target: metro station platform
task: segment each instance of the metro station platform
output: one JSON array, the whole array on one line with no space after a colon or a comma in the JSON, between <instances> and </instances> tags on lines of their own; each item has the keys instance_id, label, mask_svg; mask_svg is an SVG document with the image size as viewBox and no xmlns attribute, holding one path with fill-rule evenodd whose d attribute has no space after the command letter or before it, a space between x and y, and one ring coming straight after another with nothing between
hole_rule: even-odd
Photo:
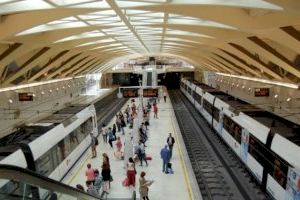
<instances>
[{"instance_id":1,"label":"metro station platform","mask_svg":"<svg viewBox=\"0 0 300 200\"><path fill-rule=\"evenodd\" d=\"M173 111L172 105L168 97L166 103L164 103L162 98L158 104L158 119L153 119L153 112L150 113L150 123L148 135L148 140L146 143L146 155L151 156L152 160L148 162L149 166L139 166L139 162L136 163L136 168L137 172L136 179L136 188L122 186L122 182L126 177L126 171L124 168L124 160L118 160L114 155L114 151L117 151L114 143L114 150L108 144L104 143L101 134L98 139L100 144L97 147L97 157L92 159L91 150L89 149L73 170L64 180L64 182L74 187L78 184L85 186L86 177L85 176L86 166L89 162L94 169L98 169L101 174L102 157L102 153L107 153L110 159L111 170L111 174L114 180L111 183L111 187L107 198L118 198L122 199L131 197L134 189L135 191L136 189L137 199L139 199L139 179L141 171L146 171L146 180L154 180L154 182L149 188L149 199L159 199L172 200L177 199L181 200L200 199L199 192L195 195L194 181L193 174L187 155L184 155L185 149L184 145L181 140L180 131L175 117ZM171 133L175 139L175 144L173 150L173 156L171 161L174 174L166 174L162 172L162 161L160 157L160 151L164 146L169 133ZM125 139L121 132L117 132L116 135L121 137L122 142L123 144ZM111 128L115 120L115 118L106 126ZM125 129L125 134L131 131L133 131L126 126ZM123 111L130 102L128 101L121 110ZM124 150L124 143L122 149Z\"/></svg>"}]
</instances>

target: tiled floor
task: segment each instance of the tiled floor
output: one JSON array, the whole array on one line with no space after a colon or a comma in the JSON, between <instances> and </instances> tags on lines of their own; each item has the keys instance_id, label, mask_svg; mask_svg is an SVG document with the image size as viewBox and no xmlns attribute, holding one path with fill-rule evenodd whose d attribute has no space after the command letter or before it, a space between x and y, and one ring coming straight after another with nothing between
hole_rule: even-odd
<instances>
[{"instance_id":1,"label":"tiled floor","mask_svg":"<svg viewBox=\"0 0 300 200\"><path fill-rule=\"evenodd\" d=\"M139 166L139 163L136 164L137 173L136 180L138 180L141 170L146 172L146 179L154 180L154 183L150 186L149 193L149 198L152 200L156 199L159 200L163 199L166 200L186 200L191 199L187 174L183 165L183 160L179 150L180 148L176 142L173 151L172 165L175 173L171 175L162 173L162 162L160 158L160 151L166 143L167 135L171 132L176 138L177 130L175 127L176 120L173 115L172 107L168 97L166 104L162 100L158 105L159 110L158 119L153 119L153 113L151 113L149 131L148 135L150 137L146 143L146 154L153 157L152 161L149 161L149 166ZM70 185L74 186L79 183L85 186L85 172L87 163L91 163L93 168L97 168L101 173L102 153L106 152L109 156L110 160L112 175L114 180L111 184L111 188L109 193L108 198L130 198L133 190L136 190L138 198L139 194L138 190L139 186L137 182L136 188L128 188L122 186L122 180L124 180L126 176L126 172L124 168L124 161L118 160L114 157L113 153L115 149L110 148L109 144L104 144L101 135L99 138L99 144L97 148L98 154L98 158L91 159L91 152L89 151L83 159L78 164L79 166L76 171L72 172L73 175L67 181ZM125 132L131 131L127 126ZM121 135L122 142L125 138ZM108 126L112 126L113 120Z\"/></svg>"}]
</instances>

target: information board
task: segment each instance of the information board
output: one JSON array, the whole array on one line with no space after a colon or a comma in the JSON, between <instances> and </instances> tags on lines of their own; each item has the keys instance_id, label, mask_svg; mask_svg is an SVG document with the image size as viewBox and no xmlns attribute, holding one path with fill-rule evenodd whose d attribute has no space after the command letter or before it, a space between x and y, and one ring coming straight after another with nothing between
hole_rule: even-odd
<instances>
[{"instance_id":1,"label":"information board","mask_svg":"<svg viewBox=\"0 0 300 200\"><path fill-rule=\"evenodd\" d=\"M270 93L270 88L256 88L255 87L254 92L255 97L269 97Z\"/></svg>"},{"instance_id":2,"label":"information board","mask_svg":"<svg viewBox=\"0 0 300 200\"><path fill-rule=\"evenodd\" d=\"M158 97L158 89L143 89L143 96L146 97Z\"/></svg>"},{"instance_id":3,"label":"information board","mask_svg":"<svg viewBox=\"0 0 300 200\"><path fill-rule=\"evenodd\" d=\"M19 101L33 101L33 93L18 93Z\"/></svg>"},{"instance_id":4,"label":"information board","mask_svg":"<svg viewBox=\"0 0 300 200\"><path fill-rule=\"evenodd\" d=\"M138 97L138 89L132 88L124 88L123 90L122 88L122 93L124 98L127 98Z\"/></svg>"}]
</instances>

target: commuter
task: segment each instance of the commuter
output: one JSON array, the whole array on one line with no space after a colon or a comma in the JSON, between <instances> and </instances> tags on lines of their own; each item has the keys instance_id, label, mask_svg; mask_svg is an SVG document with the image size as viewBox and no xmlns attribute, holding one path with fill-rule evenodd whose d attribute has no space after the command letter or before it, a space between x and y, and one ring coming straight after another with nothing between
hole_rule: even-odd
<instances>
[{"instance_id":1,"label":"commuter","mask_svg":"<svg viewBox=\"0 0 300 200\"><path fill-rule=\"evenodd\" d=\"M105 128L102 133L104 143L107 143L107 136L108 132L107 128Z\"/></svg>"},{"instance_id":2,"label":"commuter","mask_svg":"<svg viewBox=\"0 0 300 200\"><path fill-rule=\"evenodd\" d=\"M133 127L133 117L131 113L128 118L129 128L132 129Z\"/></svg>"},{"instance_id":3,"label":"commuter","mask_svg":"<svg viewBox=\"0 0 300 200\"><path fill-rule=\"evenodd\" d=\"M140 162L140 166L143 166L143 159L145 162L147 167L148 165L148 163L146 159L144 158L146 157L144 144L140 141L139 144L138 155Z\"/></svg>"},{"instance_id":4,"label":"commuter","mask_svg":"<svg viewBox=\"0 0 300 200\"><path fill-rule=\"evenodd\" d=\"M135 164L132 158L130 157L128 162L127 165L127 172L128 186L133 185L131 186L135 187L135 177L136 173Z\"/></svg>"},{"instance_id":5,"label":"commuter","mask_svg":"<svg viewBox=\"0 0 300 200\"><path fill-rule=\"evenodd\" d=\"M140 175L139 182L140 186L139 190L141 199L145 200L149 200L148 195L149 190L149 186L153 183L153 181L149 181L145 179L145 176L146 174L143 170Z\"/></svg>"},{"instance_id":6,"label":"commuter","mask_svg":"<svg viewBox=\"0 0 300 200\"><path fill-rule=\"evenodd\" d=\"M121 131L120 127L121 129L120 125L121 127L121 123L119 115L117 113L116 118L116 123L118 132L119 132Z\"/></svg>"},{"instance_id":7,"label":"commuter","mask_svg":"<svg viewBox=\"0 0 300 200\"><path fill-rule=\"evenodd\" d=\"M171 133L169 133L169 137L167 139L167 143L169 147L170 153L170 160L172 157L172 152L175 141L174 136L173 138Z\"/></svg>"},{"instance_id":8,"label":"commuter","mask_svg":"<svg viewBox=\"0 0 300 200\"><path fill-rule=\"evenodd\" d=\"M133 116L137 115L136 108L136 106L134 102L132 104L132 114Z\"/></svg>"},{"instance_id":9,"label":"commuter","mask_svg":"<svg viewBox=\"0 0 300 200\"><path fill-rule=\"evenodd\" d=\"M120 128L123 136L125 134L124 127L126 127L126 124L123 116L121 116L120 119Z\"/></svg>"},{"instance_id":10,"label":"commuter","mask_svg":"<svg viewBox=\"0 0 300 200\"><path fill-rule=\"evenodd\" d=\"M118 135L116 142L117 152L120 152L122 147L122 143L120 138Z\"/></svg>"},{"instance_id":11,"label":"commuter","mask_svg":"<svg viewBox=\"0 0 300 200\"><path fill-rule=\"evenodd\" d=\"M106 164L108 164L109 168L110 166L110 164L108 155L105 153L102 154L103 158L103 161L102 166Z\"/></svg>"},{"instance_id":12,"label":"commuter","mask_svg":"<svg viewBox=\"0 0 300 200\"><path fill-rule=\"evenodd\" d=\"M97 152L96 147L98 144L98 140L93 134L93 133L90 134L91 138L91 144L92 154L92 158L95 158L97 156Z\"/></svg>"},{"instance_id":13,"label":"commuter","mask_svg":"<svg viewBox=\"0 0 300 200\"><path fill-rule=\"evenodd\" d=\"M125 110L126 113L129 114L130 114L130 106L128 104Z\"/></svg>"},{"instance_id":14,"label":"commuter","mask_svg":"<svg viewBox=\"0 0 300 200\"><path fill-rule=\"evenodd\" d=\"M85 174L87 178L87 181L91 181L94 185L95 178L95 175L94 170L91 166L90 162L88 165L87 163L87 169Z\"/></svg>"},{"instance_id":15,"label":"commuter","mask_svg":"<svg viewBox=\"0 0 300 200\"><path fill-rule=\"evenodd\" d=\"M167 94L168 93L164 92L163 93L164 102L166 103Z\"/></svg>"},{"instance_id":16,"label":"commuter","mask_svg":"<svg viewBox=\"0 0 300 200\"><path fill-rule=\"evenodd\" d=\"M113 126L112 131L115 138L116 138L116 124L113 124Z\"/></svg>"},{"instance_id":17,"label":"commuter","mask_svg":"<svg viewBox=\"0 0 300 200\"><path fill-rule=\"evenodd\" d=\"M108 141L111 147L112 149L113 147L112 143L114 140L114 135L110 127L109 126L108 137Z\"/></svg>"},{"instance_id":18,"label":"commuter","mask_svg":"<svg viewBox=\"0 0 300 200\"><path fill-rule=\"evenodd\" d=\"M95 180L94 185L98 193L99 193L99 191L101 188L103 182L103 178L99 175L99 173L98 169L95 169L94 174L95 172Z\"/></svg>"},{"instance_id":19,"label":"commuter","mask_svg":"<svg viewBox=\"0 0 300 200\"><path fill-rule=\"evenodd\" d=\"M158 108L156 103L154 103L153 106L154 118L156 118L157 120L158 116Z\"/></svg>"},{"instance_id":20,"label":"commuter","mask_svg":"<svg viewBox=\"0 0 300 200\"><path fill-rule=\"evenodd\" d=\"M102 170L101 173L103 181L103 193L107 193L108 195L110 186L111 174L110 167L108 163L106 162L104 162L102 166Z\"/></svg>"},{"instance_id":21,"label":"commuter","mask_svg":"<svg viewBox=\"0 0 300 200\"><path fill-rule=\"evenodd\" d=\"M84 188L81 184L77 184L76 187L78 190L84 191Z\"/></svg>"},{"instance_id":22,"label":"commuter","mask_svg":"<svg viewBox=\"0 0 300 200\"><path fill-rule=\"evenodd\" d=\"M170 152L168 148L168 145L165 145L165 147L161 149L160 156L161 154L161 158L163 161L163 167L162 172L165 173L167 169L167 166L169 162L170 158Z\"/></svg>"},{"instance_id":23,"label":"commuter","mask_svg":"<svg viewBox=\"0 0 300 200\"><path fill-rule=\"evenodd\" d=\"M151 110L151 106L152 108L150 101L148 101L147 106L148 114Z\"/></svg>"},{"instance_id":24,"label":"commuter","mask_svg":"<svg viewBox=\"0 0 300 200\"><path fill-rule=\"evenodd\" d=\"M94 186L92 182L92 181L87 180L86 183L87 189L87 193L92 194L90 195L98 196L99 194L95 187Z\"/></svg>"}]
</instances>

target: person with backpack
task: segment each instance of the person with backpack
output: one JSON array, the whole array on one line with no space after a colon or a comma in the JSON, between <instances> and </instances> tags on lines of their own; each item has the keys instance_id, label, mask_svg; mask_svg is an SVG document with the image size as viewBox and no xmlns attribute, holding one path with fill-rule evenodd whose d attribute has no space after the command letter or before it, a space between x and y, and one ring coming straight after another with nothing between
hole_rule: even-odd
<instances>
[{"instance_id":1,"label":"person with backpack","mask_svg":"<svg viewBox=\"0 0 300 200\"><path fill-rule=\"evenodd\" d=\"M94 136L92 132L90 135L91 135L91 142L92 154L92 158L95 158L97 156L97 152L96 147L98 145L98 141L97 137Z\"/></svg>"}]
</instances>

